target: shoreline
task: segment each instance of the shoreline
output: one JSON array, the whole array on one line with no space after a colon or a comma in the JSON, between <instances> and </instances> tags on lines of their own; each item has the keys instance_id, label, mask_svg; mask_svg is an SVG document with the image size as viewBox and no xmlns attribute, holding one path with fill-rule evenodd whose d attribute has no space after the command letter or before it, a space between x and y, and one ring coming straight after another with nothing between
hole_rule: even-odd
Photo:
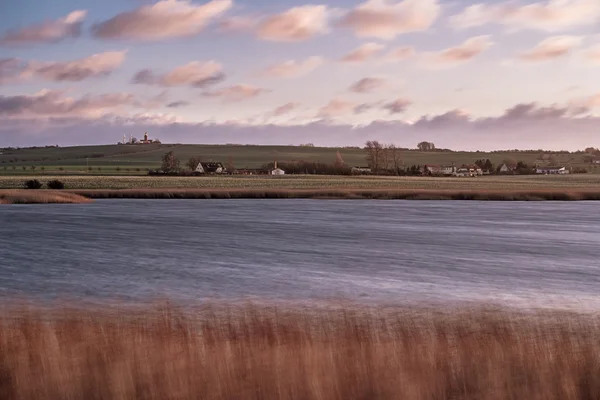
<instances>
[{"instance_id":1,"label":"shoreline","mask_svg":"<svg viewBox=\"0 0 600 400\"><path fill-rule=\"evenodd\" d=\"M304 199L327 200L405 200L416 201L420 200L453 201L600 201L600 190L563 190L559 189L505 190L401 189L352 189L347 189L74 189L58 190L40 189L36 190L16 189L0 189L0 204L80 204L89 203L96 199L258 199Z\"/></svg>"},{"instance_id":2,"label":"shoreline","mask_svg":"<svg viewBox=\"0 0 600 400\"><path fill-rule=\"evenodd\" d=\"M347 189L118 189L114 190L100 189L89 189L69 190L69 192L91 199L237 199L344 199L348 200L355 199L364 200L368 199L383 200L465 200L488 201L600 201L600 189L592 190L565 190L557 189L541 190L537 189L529 190L460 190L446 189L442 190L428 189L357 189L349 188Z\"/></svg>"}]
</instances>

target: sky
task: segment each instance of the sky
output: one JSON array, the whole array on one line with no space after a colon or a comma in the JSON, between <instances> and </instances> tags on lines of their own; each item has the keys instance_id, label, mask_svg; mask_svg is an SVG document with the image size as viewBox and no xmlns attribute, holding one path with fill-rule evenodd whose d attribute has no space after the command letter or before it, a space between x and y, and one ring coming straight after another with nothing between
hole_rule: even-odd
<instances>
[{"instance_id":1,"label":"sky","mask_svg":"<svg viewBox=\"0 0 600 400\"><path fill-rule=\"evenodd\" d=\"M320 146L361 146L369 139L411 148L424 139L440 147L458 150L528 149L573 150L600 146L600 0L386 0L306 2L302 0L102 0L10 0L0 2L0 146L115 144L126 134L141 138L145 133L166 143L313 144Z\"/></svg>"}]
</instances>

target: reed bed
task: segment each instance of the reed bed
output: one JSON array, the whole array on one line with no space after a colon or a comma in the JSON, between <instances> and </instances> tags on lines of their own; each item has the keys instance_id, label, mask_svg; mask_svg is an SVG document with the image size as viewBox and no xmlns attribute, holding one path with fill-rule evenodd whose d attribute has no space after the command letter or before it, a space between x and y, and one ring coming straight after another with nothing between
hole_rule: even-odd
<instances>
[{"instance_id":1,"label":"reed bed","mask_svg":"<svg viewBox=\"0 0 600 400\"><path fill-rule=\"evenodd\" d=\"M526 314L511 311L461 310L438 312L423 310L369 308L351 305L322 308L278 307L266 305L209 305L192 312L185 312L167 306L133 310L52 309L10 308L0 316L0 399L374 399L558 399L600 399L600 322L598 317L551 312Z\"/></svg>"},{"instance_id":2,"label":"reed bed","mask_svg":"<svg viewBox=\"0 0 600 400\"><path fill-rule=\"evenodd\" d=\"M47 204L52 203L73 204L90 203L90 199L75 193L55 190L0 190L0 204Z\"/></svg>"},{"instance_id":3,"label":"reed bed","mask_svg":"<svg viewBox=\"0 0 600 400\"><path fill-rule=\"evenodd\" d=\"M99 199L108 198L165 199L274 199L299 198L328 199L370 199L393 200L468 200L491 201L569 201L600 200L600 189L594 190L569 190L565 189L551 190L461 190L393 189L136 189L106 190L98 189L96 190L75 190L71 192L90 198Z\"/></svg>"}]
</instances>

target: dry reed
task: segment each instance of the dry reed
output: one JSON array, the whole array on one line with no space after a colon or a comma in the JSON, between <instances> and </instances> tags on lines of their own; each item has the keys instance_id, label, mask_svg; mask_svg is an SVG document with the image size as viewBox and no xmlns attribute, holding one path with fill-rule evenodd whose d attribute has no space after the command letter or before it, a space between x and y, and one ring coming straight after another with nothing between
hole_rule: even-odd
<instances>
[{"instance_id":1,"label":"dry reed","mask_svg":"<svg viewBox=\"0 0 600 400\"><path fill-rule=\"evenodd\" d=\"M362 308L349 305L321 310L250 305L238 307L212 305L192 313L184 313L167 306L143 311L38 310L26 309L6 311L0 319L0 399L370 399L562 399L600 399L600 323L596 317L556 313L526 314L504 311L465 310L442 313L420 310Z\"/></svg>"},{"instance_id":2,"label":"dry reed","mask_svg":"<svg viewBox=\"0 0 600 400\"><path fill-rule=\"evenodd\" d=\"M88 203L92 201L89 198L70 192L51 190L16 190L0 190L0 204L25 204L60 203Z\"/></svg>"},{"instance_id":3,"label":"dry reed","mask_svg":"<svg viewBox=\"0 0 600 400\"><path fill-rule=\"evenodd\" d=\"M567 189L545 190L534 189L530 190L476 190L410 189L305 189L152 189L100 189L72 190L72 192L90 198L123 198L156 199L256 199L268 198L273 199L298 198L335 199L365 199L398 200L469 200L492 201L541 201L545 200L560 201L600 200L600 190L571 190Z\"/></svg>"}]
</instances>

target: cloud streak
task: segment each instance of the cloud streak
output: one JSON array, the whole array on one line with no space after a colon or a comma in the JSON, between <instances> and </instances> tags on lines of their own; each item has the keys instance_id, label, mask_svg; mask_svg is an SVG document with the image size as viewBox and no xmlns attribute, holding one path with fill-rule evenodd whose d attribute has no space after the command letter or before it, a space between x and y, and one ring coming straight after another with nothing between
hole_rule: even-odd
<instances>
[{"instance_id":1,"label":"cloud streak","mask_svg":"<svg viewBox=\"0 0 600 400\"><path fill-rule=\"evenodd\" d=\"M136 106L137 101L133 95L129 93L112 93L93 96L89 95L78 98L66 97L62 91L43 90L32 95L4 96L0 96L0 116L5 117L70 117L89 118L100 117L123 107L124 106Z\"/></svg>"},{"instance_id":2,"label":"cloud streak","mask_svg":"<svg viewBox=\"0 0 600 400\"><path fill-rule=\"evenodd\" d=\"M372 77L368 77L361 79L350 86L349 90L355 93L365 94L366 93L371 93L378 90L382 88L386 85L386 80L382 78Z\"/></svg>"},{"instance_id":3,"label":"cloud streak","mask_svg":"<svg viewBox=\"0 0 600 400\"><path fill-rule=\"evenodd\" d=\"M435 67L445 67L454 66L465 63L472 60L484 52L491 47L493 43L489 36L483 36L471 37L462 43L462 44L436 52L424 53L423 57L428 66Z\"/></svg>"},{"instance_id":4,"label":"cloud streak","mask_svg":"<svg viewBox=\"0 0 600 400\"><path fill-rule=\"evenodd\" d=\"M129 40L152 41L193 36L203 31L210 22L230 9L233 5L233 0L214 0L201 5L195 5L187 0L163 0L151 5L144 5L134 10L121 13L109 19L94 25L92 29L93 36L100 39L113 40Z\"/></svg>"},{"instance_id":5,"label":"cloud streak","mask_svg":"<svg viewBox=\"0 0 600 400\"><path fill-rule=\"evenodd\" d=\"M73 82L77 82L96 77L106 76L110 74L122 65L126 57L127 51L110 51L71 61L38 61L22 62L17 59L10 59L0 60L0 84L9 84L20 83L34 79L38 79L53 82L61 82L66 81Z\"/></svg>"},{"instance_id":6,"label":"cloud streak","mask_svg":"<svg viewBox=\"0 0 600 400\"><path fill-rule=\"evenodd\" d=\"M350 11L342 17L337 25L352 30L357 37L367 37L390 40L404 33L425 31L430 28L440 15L441 8L437 0L406 0L400 1L368 0Z\"/></svg>"},{"instance_id":7,"label":"cloud streak","mask_svg":"<svg viewBox=\"0 0 600 400\"><path fill-rule=\"evenodd\" d=\"M258 96L268 91L265 89L245 84L239 84L211 91L204 92L202 95L206 97L213 97L220 98L226 102L238 102L250 99Z\"/></svg>"},{"instance_id":8,"label":"cloud streak","mask_svg":"<svg viewBox=\"0 0 600 400\"><path fill-rule=\"evenodd\" d=\"M137 84L156 85L164 87L187 86L197 88L204 88L219 83L225 79L225 75L221 64L211 60L205 62L197 61L193 61L163 74L158 74L149 69L144 69L137 72L132 79L132 83Z\"/></svg>"},{"instance_id":9,"label":"cloud streak","mask_svg":"<svg viewBox=\"0 0 600 400\"><path fill-rule=\"evenodd\" d=\"M378 43L370 42L371 43L366 43L351 51L342 57L340 61L346 63L362 63L374 58L378 54L386 47L383 45Z\"/></svg>"},{"instance_id":10,"label":"cloud streak","mask_svg":"<svg viewBox=\"0 0 600 400\"><path fill-rule=\"evenodd\" d=\"M269 77L285 78L298 77L309 73L316 69L324 63L324 58L317 56L313 56L301 61L289 60L282 63L276 64L268 67L263 71L263 75Z\"/></svg>"},{"instance_id":11,"label":"cloud streak","mask_svg":"<svg viewBox=\"0 0 600 400\"><path fill-rule=\"evenodd\" d=\"M451 17L451 23L454 27L463 29L481 26L489 24L501 24L513 29L530 29L546 31L558 31L583 26L592 25L600 20L600 3L596 0L547 0L525 4L525 2L506 1L501 3L476 4L468 7L461 13Z\"/></svg>"},{"instance_id":12,"label":"cloud streak","mask_svg":"<svg viewBox=\"0 0 600 400\"><path fill-rule=\"evenodd\" d=\"M326 6L322 5L306 5L304 6L294 7L282 13L270 16L265 18L260 21L256 29L256 33L257 37L264 40L282 42L298 42L307 40L319 35L327 32L328 26L328 10Z\"/></svg>"},{"instance_id":13,"label":"cloud streak","mask_svg":"<svg viewBox=\"0 0 600 400\"><path fill-rule=\"evenodd\" d=\"M58 42L70 38L76 38L80 36L81 32L82 24L87 14L86 10L78 10L70 13L66 16L52 21L47 21L18 29L9 30L0 36L0 46L18 47L37 44Z\"/></svg>"},{"instance_id":14,"label":"cloud streak","mask_svg":"<svg viewBox=\"0 0 600 400\"><path fill-rule=\"evenodd\" d=\"M582 38L573 36L554 36L556 37L551 37L544 40L531 49L519 54L518 57L521 61L528 62L542 62L564 57L570 54L576 47L580 46L582 42Z\"/></svg>"}]
</instances>

